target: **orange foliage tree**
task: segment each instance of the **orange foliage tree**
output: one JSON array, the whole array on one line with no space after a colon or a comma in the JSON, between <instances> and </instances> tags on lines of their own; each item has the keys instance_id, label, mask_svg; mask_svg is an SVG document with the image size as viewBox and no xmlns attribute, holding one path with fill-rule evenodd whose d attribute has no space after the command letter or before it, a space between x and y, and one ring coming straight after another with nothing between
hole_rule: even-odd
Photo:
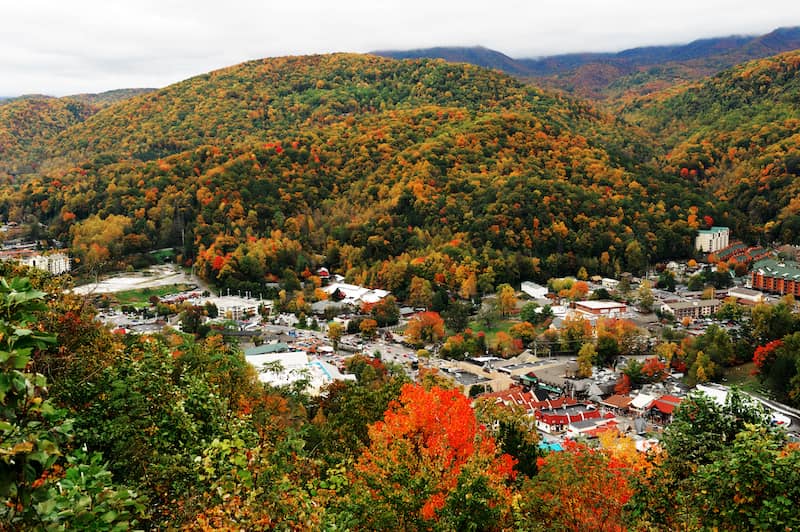
<instances>
[{"instance_id":1,"label":"orange foliage tree","mask_svg":"<svg viewBox=\"0 0 800 532\"><path fill-rule=\"evenodd\" d=\"M384 421L371 425L369 432L371 444L358 459L353 476L354 511L361 515L367 528L382 529L417 530L441 527L448 529L481 529L494 528L508 516L510 509L510 493L506 483L514 478L514 460L509 455L500 453L495 441L478 422L467 398L457 390L432 387L429 391L418 385L407 384L402 389L399 399L389 405Z\"/></svg>"},{"instance_id":2,"label":"orange foliage tree","mask_svg":"<svg viewBox=\"0 0 800 532\"><path fill-rule=\"evenodd\" d=\"M404 335L407 341L413 345L421 346L427 343L439 341L443 339L445 334L444 321L438 312L429 311L420 313L413 317L409 322L405 331Z\"/></svg>"}]
</instances>

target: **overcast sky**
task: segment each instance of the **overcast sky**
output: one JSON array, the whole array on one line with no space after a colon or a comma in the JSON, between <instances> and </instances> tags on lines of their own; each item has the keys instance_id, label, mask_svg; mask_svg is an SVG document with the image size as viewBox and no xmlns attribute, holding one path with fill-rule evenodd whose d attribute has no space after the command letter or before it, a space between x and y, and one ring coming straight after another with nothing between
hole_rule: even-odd
<instances>
[{"instance_id":1,"label":"overcast sky","mask_svg":"<svg viewBox=\"0 0 800 532\"><path fill-rule=\"evenodd\" d=\"M0 0L0 97L32 93L60 95L128 87L161 87L197 74L255 58L345 51L358 52L385 49L482 45L519 58L582 51L617 51L635 46L684 43L698 38L736 34L762 34L777 27L800 25L800 0L481 0L406 0L402 2L339 0L193 0Z\"/></svg>"}]
</instances>

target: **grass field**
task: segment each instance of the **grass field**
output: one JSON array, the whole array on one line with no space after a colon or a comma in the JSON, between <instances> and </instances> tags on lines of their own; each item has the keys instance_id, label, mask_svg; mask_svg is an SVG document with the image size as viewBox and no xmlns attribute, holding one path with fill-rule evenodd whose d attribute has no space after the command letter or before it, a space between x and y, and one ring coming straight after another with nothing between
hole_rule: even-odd
<instances>
[{"instance_id":1,"label":"grass field","mask_svg":"<svg viewBox=\"0 0 800 532\"><path fill-rule=\"evenodd\" d=\"M149 304L149 298L155 295L159 297L178 293L189 289L191 285L181 284L171 284L167 285L146 288L122 291L112 294L119 304L126 305L135 305Z\"/></svg>"},{"instance_id":2,"label":"grass field","mask_svg":"<svg viewBox=\"0 0 800 532\"><path fill-rule=\"evenodd\" d=\"M751 362L742 365L724 369L723 376L725 380L724 384L731 386L736 386L745 391L752 392L763 393L763 391L757 377L751 373L755 370L755 365Z\"/></svg>"},{"instance_id":3,"label":"grass field","mask_svg":"<svg viewBox=\"0 0 800 532\"><path fill-rule=\"evenodd\" d=\"M485 325L476 321L471 321L468 326L474 333L484 332L486 336L487 345L494 345L496 334L501 331L507 333L511 327L520 322L509 320L499 320L490 328L485 327Z\"/></svg>"}]
</instances>

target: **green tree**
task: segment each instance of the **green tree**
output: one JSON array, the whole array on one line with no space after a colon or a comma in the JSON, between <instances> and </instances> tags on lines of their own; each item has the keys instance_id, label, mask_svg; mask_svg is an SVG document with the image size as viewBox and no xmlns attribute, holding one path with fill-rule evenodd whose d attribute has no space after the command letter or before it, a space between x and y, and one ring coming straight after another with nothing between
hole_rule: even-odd
<instances>
[{"instance_id":1,"label":"green tree","mask_svg":"<svg viewBox=\"0 0 800 532\"><path fill-rule=\"evenodd\" d=\"M133 492L114 485L99 453L89 455L68 446L76 434L71 421L44 395L47 383L43 375L27 372L32 356L39 350L57 341L54 335L36 330L37 313L48 309L43 302L44 293L33 289L28 278L15 278L8 282L3 277L0 281L0 521L13 528L25 529L44 528L51 529L74 528L101 530L124 529L135 525L144 515L144 500Z\"/></svg>"}]
</instances>

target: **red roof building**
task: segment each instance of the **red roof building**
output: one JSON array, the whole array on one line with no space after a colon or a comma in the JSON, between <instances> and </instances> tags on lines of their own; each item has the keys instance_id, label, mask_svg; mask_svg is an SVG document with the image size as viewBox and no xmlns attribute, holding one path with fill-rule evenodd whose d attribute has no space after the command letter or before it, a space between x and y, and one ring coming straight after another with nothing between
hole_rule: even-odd
<instances>
[{"instance_id":1,"label":"red roof building","mask_svg":"<svg viewBox=\"0 0 800 532\"><path fill-rule=\"evenodd\" d=\"M552 408L545 408L536 410L534 414L537 422L537 427L541 430L547 433L559 433L564 431L570 423L594 419L598 419L602 417L600 411L591 404L583 403L575 403L573 400L570 405L565 401L561 406Z\"/></svg>"}]
</instances>

